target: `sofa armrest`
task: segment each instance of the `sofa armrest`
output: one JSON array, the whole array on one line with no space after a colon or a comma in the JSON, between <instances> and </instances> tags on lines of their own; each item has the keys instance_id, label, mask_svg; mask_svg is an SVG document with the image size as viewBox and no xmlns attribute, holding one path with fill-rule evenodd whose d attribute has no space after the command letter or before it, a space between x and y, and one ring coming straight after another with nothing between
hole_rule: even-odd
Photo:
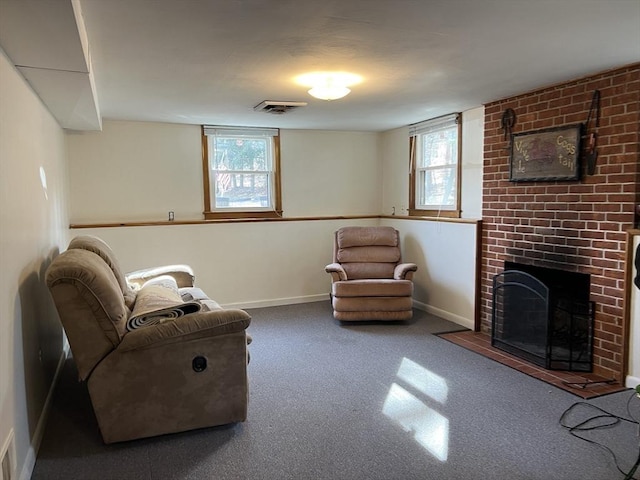
<instances>
[{"instance_id":1,"label":"sofa armrest","mask_svg":"<svg viewBox=\"0 0 640 480\"><path fill-rule=\"evenodd\" d=\"M332 281L345 281L348 279L345 271L342 266L338 263L333 263L326 266L324 270L332 275Z\"/></svg>"},{"instance_id":2,"label":"sofa armrest","mask_svg":"<svg viewBox=\"0 0 640 480\"><path fill-rule=\"evenodd\" d=\"M395 267L394 274L394 279L399 280L412 280L414 271L417 271L417 265L414 263L403 263L399 264Z\"/></svg>"},{"instance_id":3,"label":"sofa armrest","mask_svg":"<svg viewBox=\"0 0 640 480\"><path fill-rule=\"evenodd\" d=\"M251 317L247 312L237 309L228 309L203 312L198 312L180 317L173 321L169 321L159 324L138 329L131 331L124 336L117 349L120 353L147 348L152 348L174 343L215 337L244 331L250 325Z\"/></svg>"},{"instance_id":4,"label":"sofa armrest","mask_svg":"<svg viewBox=\"0 0 640 480\"><path fill-rule=\"evenodd\" d=\"M162 266L144 269L131 272L124 275L128 283L133 286L134 289L139 289L143 284L149 280L162 275L169 275L175 278L178 288L189 287L193 287L195 278L194 273L191 267L187 265L165 265L167 266Z\"/></svg>"}]
</instances>

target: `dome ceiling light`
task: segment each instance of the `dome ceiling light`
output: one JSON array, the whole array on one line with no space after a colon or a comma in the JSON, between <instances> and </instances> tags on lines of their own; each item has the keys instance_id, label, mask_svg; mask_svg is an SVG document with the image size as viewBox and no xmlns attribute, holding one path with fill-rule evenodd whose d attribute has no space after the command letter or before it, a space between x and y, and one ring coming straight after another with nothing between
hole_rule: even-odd
<instances>
[{"instance_id":1,"label":"dome ceiling light","mask_svg":"<svg viewBox=\"0 0 640 480\"><path fill-rule=\"evenodd\" d=\"M324 100L334 100L342 98L352 91L347 87L360 83L363 77L355 74L344 72L313 72L297 76L296 82L307 87L311 87L308 91L309 94L316 98Z\"/></svg>"}]
</instances>

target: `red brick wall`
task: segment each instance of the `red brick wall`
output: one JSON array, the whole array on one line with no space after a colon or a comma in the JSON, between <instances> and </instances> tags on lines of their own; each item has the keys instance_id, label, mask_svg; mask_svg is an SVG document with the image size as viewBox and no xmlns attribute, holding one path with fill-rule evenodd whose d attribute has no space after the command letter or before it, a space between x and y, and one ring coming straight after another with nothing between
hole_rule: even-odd
<instances>
[{"instance_id":1,"label":"red brick wall","mask_svg":"<svg viewBox=\"0 0 640 480\"><path fill-rule=\"evenodd\" d=\"M482 331L490 332L491 326L491 288L493 276L503 271L505 260L591 274L591 298L596 304L594 347L594 373L624 381L621 377L624 369L622 327L625 284L624 271L625 231L635 225L635 204L640 203L640 63L626 67L487 104L485 108L485 138L484 142L481 316ZM512 108L516 114L515 133L586 122L593 93L597 88L601 93L601 114L598 135L598 157L595 175L587 175L583 161L581 181L509 182L509 140L505 140L500 120L505 109Z\"/></svg>"}]
</instances>

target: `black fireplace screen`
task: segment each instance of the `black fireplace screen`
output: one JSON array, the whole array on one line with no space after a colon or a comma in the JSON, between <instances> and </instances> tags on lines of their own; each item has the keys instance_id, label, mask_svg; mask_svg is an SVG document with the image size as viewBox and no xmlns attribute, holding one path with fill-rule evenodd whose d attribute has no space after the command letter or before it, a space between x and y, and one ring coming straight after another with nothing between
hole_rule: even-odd
<instances>
[{"instance_id":1,"label":"black fireplace screen","mask_svg":"<svg viewBox=\"0 0 640 480\"><path fill-rule=\"evenodd\" d=\"M594 303L577 296L568 296L566 290L553 288L532 274L517 270L506 270L493 278L492 336L492 345L532 363L548 369L588 372L592 370Z\"/></svg>"}]
</instances>

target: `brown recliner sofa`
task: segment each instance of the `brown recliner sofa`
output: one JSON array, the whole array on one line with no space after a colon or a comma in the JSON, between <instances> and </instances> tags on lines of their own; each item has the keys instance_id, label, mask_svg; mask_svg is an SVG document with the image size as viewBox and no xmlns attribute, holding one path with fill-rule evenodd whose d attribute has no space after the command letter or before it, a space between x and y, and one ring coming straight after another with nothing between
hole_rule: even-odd
<instances>
[{"instance_id":1,"label":"brown recliner sofa","mask_svg":"<svg viewBox=\"0 0 640 480\"><path fill-rule=\"evenodd\" d=\"M55 258L47 271L46 281L58 311L81 380L86 382L93 407L104 443L110 443L244 421L247 415L248 397L247 363L248 358L246 330L252 318L243 310L222 308L193 285L194 276L190 267L182 265L167 266L123 274L111 249L98 237L78 236L71 241L67 250ZM175 301L169 307L137 317L138 323L131 321L143 297L156 311L159 306L167 307L163 291Z\"/></svg>"},{"instance_id":2,"label":"brown recliner sofa","mask_svg":"<svg viewBox=\"0 0 640 480\"><path fill-rule=\"evenodd\" d=\"M334 318L341 321L392 320L406 320L412 318L413 273L418 269L415 263L402 263L399 236L398 231L391 227L343 227L335 232L333 258L333 263L326 266L325 270L332 275L331 294Z\"/></svg>"}]
</instances>

